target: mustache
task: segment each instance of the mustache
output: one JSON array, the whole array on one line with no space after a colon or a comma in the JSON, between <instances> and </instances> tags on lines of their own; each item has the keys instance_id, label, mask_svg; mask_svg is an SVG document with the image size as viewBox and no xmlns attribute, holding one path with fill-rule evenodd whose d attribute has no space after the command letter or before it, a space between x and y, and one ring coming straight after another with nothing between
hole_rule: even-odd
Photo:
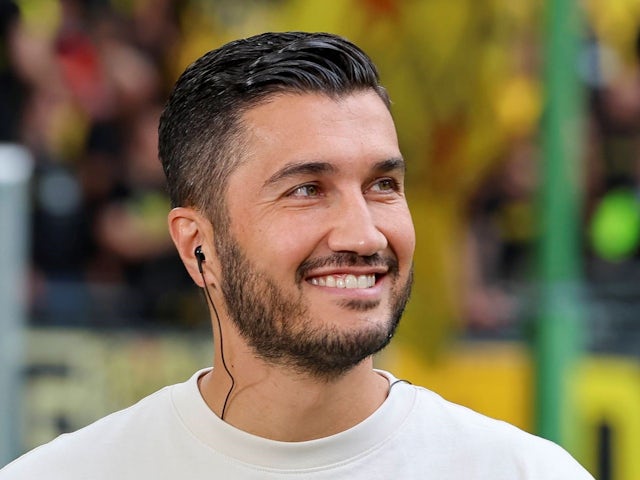
<instances>
[{"instance_id":1,"label":"mustache","mask_svg":"<svg viewBox=\"0 0 640 480\"><path fill-rule=\"evenodd\" d=\"M387 267L389 275L398 276L399 268L398 262L395 256L381 255L377 253L369 256L361 256L355 253L349 252L337 252L327 256L304 260L297 269L296 274L296 279L298 283L303 281L309 271L324 267L361 267L365 266L374 267Z\"/></svg>"}]
</instances>

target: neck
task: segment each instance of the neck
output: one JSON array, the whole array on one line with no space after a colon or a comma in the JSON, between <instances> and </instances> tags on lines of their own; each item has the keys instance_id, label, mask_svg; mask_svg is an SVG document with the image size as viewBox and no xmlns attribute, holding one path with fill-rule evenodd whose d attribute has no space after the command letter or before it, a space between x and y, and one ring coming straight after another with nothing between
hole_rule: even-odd
<instances>
[{"instance_id":1,"label":"neck","mask_svg":"<svg viewBox=\"0 0 640 480\"><path fill-rule=\"evenodd\" d=\"M287 367L273 365L256 360L254 356L237 355L237 349L233 349L236 355L226 359L236 382L227 402L224 420L235 427L261 437L282 441L305 441L329 436L353 427L369 416L382 404L388 392L388 381L373 370L371 357L365 360L344 374L332 380L319 379L293 371ZM211 409L220 417L231 382L219 358L215 358L217 367L201 378L199 385L203 397ZM225 353L229 351L225 343Z\"/></svg>"}]
</instances>

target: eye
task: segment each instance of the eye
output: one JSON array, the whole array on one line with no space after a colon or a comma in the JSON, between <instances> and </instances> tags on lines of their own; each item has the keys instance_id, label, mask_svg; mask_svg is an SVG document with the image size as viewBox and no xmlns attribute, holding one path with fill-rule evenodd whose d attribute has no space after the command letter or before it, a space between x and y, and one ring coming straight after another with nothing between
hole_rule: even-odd
<instances>
[{"instance_id":1,"label":"eye","mask_svg":"<svg viewBox=\"0 0 640 480\"><path fill-rule=\"evenodd\" d=\"M391 178L383 178L378 180L372 185L371 190L377 192L384 192L382 193L390 192L394 192L399 190L399 185L397 181Z\"/></svg>"},{"instance_id":2,"label":"eye","mask_svg":"<svg viewBox=\"0 0 640 480\"><path fill-rule=\"evenodd\" d=\"M293 197L316 197L320 195L320 190L317 184L306 184L297 187L288 194L288 196Z\"/></svg>"}]
</instances>

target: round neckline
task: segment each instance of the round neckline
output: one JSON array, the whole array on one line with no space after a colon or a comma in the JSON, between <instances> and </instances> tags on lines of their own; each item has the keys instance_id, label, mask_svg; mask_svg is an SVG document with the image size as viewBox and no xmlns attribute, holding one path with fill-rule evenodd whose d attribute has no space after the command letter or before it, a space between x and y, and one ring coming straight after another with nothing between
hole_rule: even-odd
<instances>
[{"instance_id":1,"label":"round neckline","mask_svg":"<svg viewBox=\"0 0 640 480\"><path fill-rule=\"evenodd\" d=\"M198 388L198 378L208 372L211 368L197 371L187 382L173 386L172 399L175 410L186 428L203 444L222 455L235 460L261 469L282 470L316 469L339 464L368 453L380 446L397 431L409 414L415 401L415 388L392 388L384 402L375 412L358 424L344 431L324 438L300 442L290 442L276 441L250 434L234 427L221 420L208 406L202 397ZM375 371L386 378L390 386L396 379L390 373L380 370Z\"/></svg>"}]
</instances>

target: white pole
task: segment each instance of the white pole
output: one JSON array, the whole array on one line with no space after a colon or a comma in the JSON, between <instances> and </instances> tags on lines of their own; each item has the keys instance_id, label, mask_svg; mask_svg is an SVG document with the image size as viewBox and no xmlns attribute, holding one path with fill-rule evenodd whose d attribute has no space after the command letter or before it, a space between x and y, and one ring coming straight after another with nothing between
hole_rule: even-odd
<instances>
[{"instance_id":1,"label":"white pole","mask_svg":"<svg viewBox=\"0 0 640 480\"><path fill-rule=\"evenodd\" d=\"M24 332L26 327L27 307L27 278L30 206L29 197L29 182L33 169L32 157L25 148L10 144L0 144L0 466L9 462L20 453L22 437L21 431L22 419L21 405L24 362Z\"/></svg>"}]
</instances>

